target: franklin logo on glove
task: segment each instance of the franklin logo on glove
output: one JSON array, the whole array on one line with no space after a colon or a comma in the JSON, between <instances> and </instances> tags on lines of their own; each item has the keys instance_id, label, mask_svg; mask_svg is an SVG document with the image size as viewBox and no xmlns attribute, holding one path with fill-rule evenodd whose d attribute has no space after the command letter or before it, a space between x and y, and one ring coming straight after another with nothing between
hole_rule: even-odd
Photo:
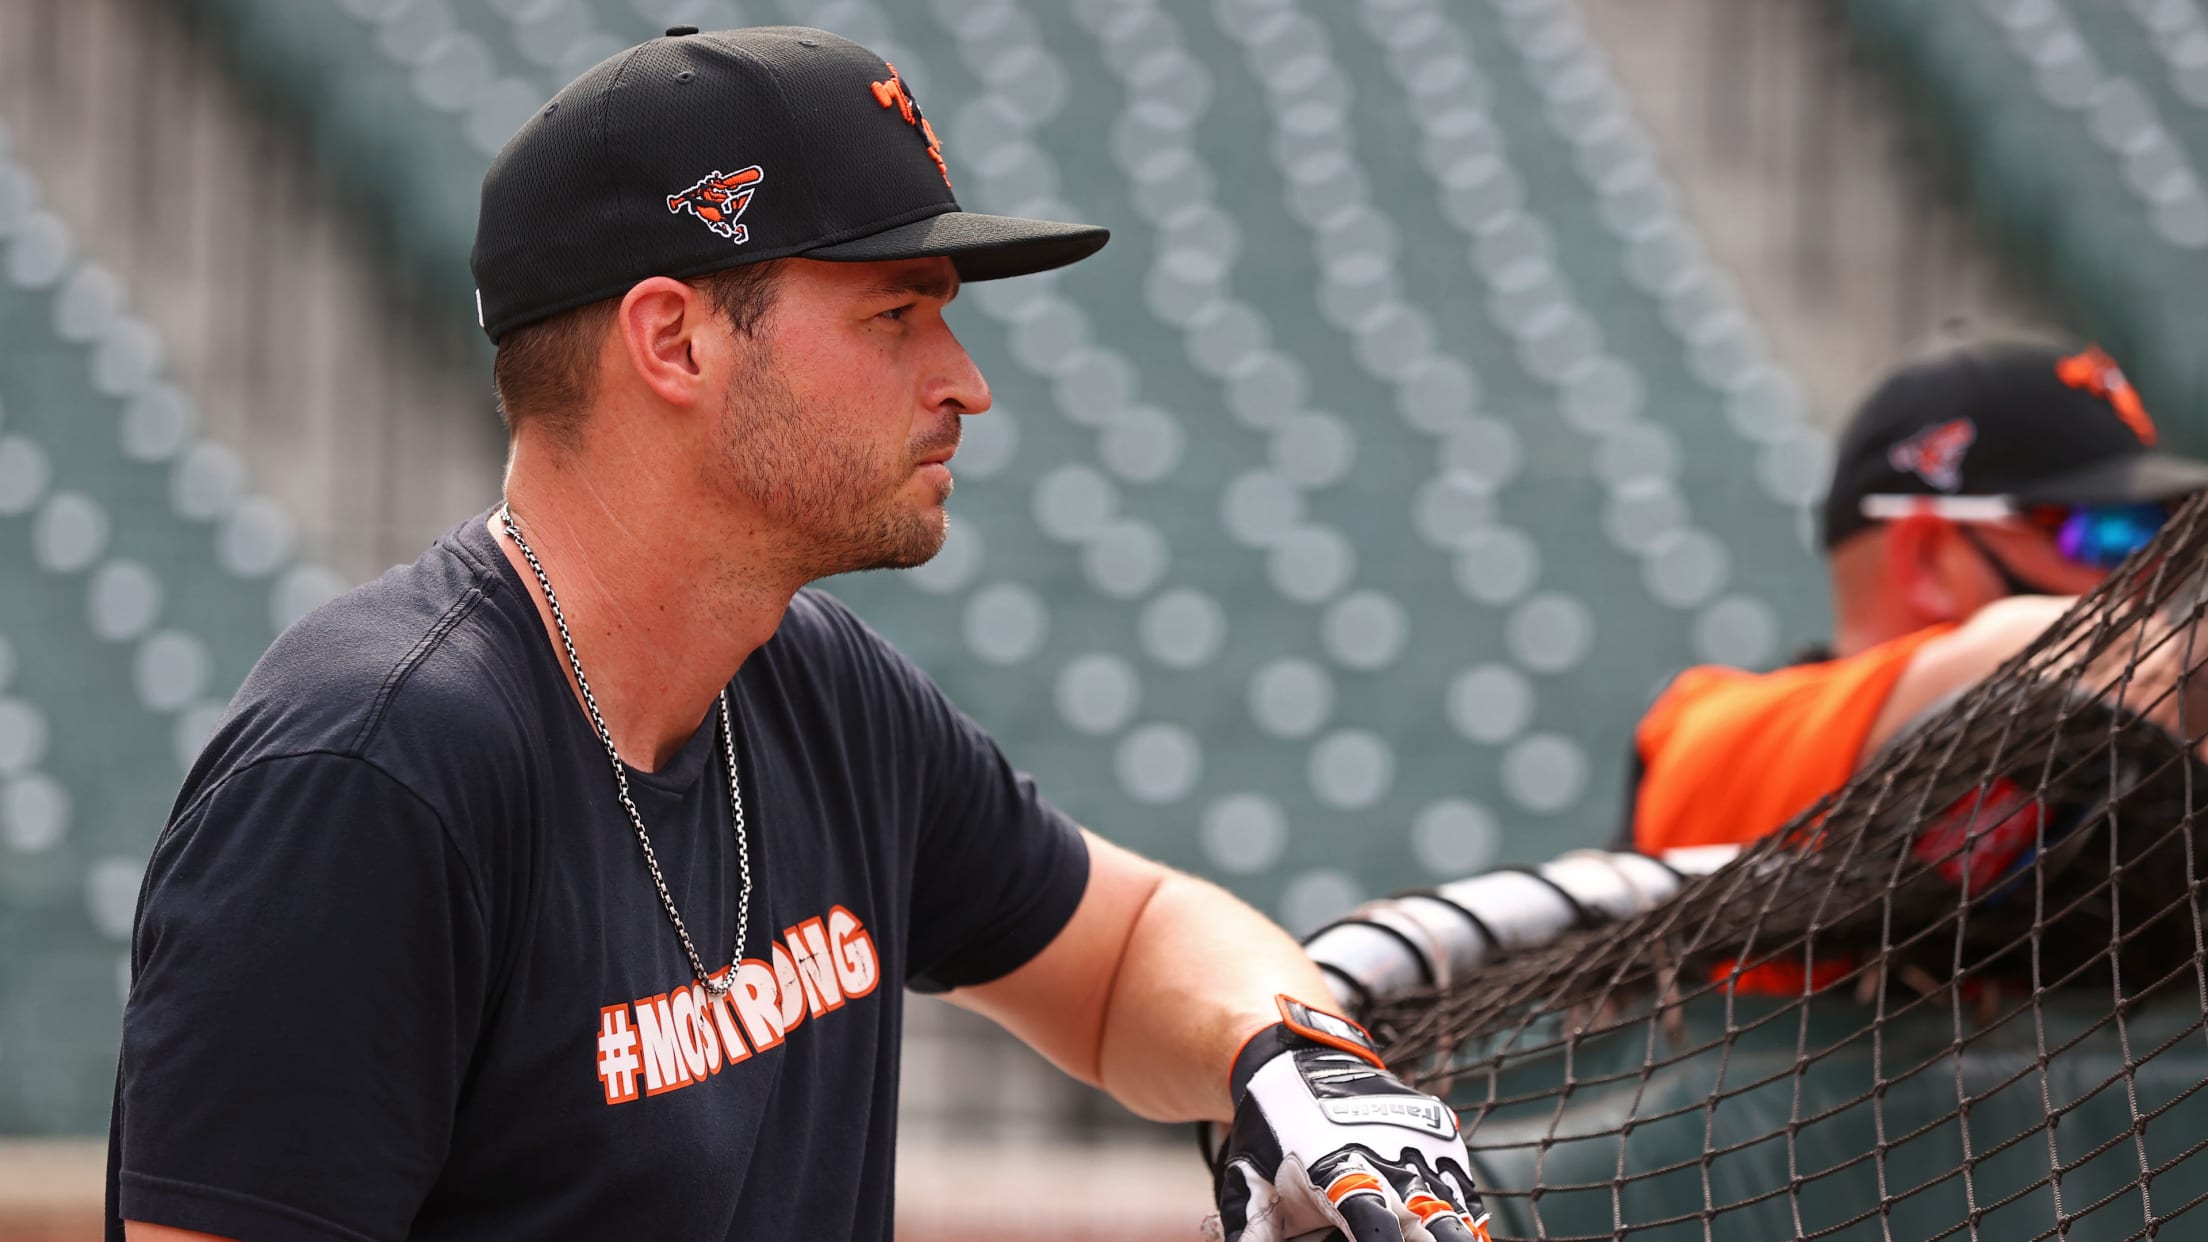
<instances>
[{"instance_id":1,"label":"franklin logo on glove","mask_svg":"<svg viewBox=\"0 0 2208 1242\"><path fill-rule=\"evenodd\" d=\"M1277 998L1283 1021L1252 1036L1235 1059L1231 1082L1237 1113L1213 1164L1219 1214L1213 1236L1227 1242L1287 1242L1331 1230L1357 1242L1486 1242L1488 1219L1470 1174L1471 1163L1452 1111L1442 1101L1413 1089L1388 1071L1368 1033L1354 1023L1283 996Z\"/></svg>"},{"instance_id":2,"label":"franklin logo on glove","mask_svg":"<svg viewBox=\"0 0 2208 1242\"><path fill-rule=\"evenodd\" d=\"M1396 1098L1336 1100L1320 1100L1320 1107L1331 1120L1345 1124L1388 1124L1417 1126L1445 1138L1456 1137L1457 1131L1453 1116L1440 1102L1429 1097L1414 1095Z\"/></svg>"}]
</instances>

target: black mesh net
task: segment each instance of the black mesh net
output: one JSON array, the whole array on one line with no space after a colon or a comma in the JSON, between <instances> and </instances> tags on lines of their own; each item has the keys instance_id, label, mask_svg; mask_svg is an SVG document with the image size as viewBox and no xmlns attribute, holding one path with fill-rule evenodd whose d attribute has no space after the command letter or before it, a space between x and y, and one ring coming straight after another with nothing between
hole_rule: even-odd
<instances>
[{"instance_id":1,"label":"black mesh net","mask_svg":"<svg viewBox=\"0 0 2208 1242\"><path fill-rule=\"evenodd\" d=\"M2208 725L2203 573L2208 573L2208 508L2196 500L2176 514L2159 539L1999 670L1890 745L1841 792L1648 913L1501 959L1469 979L1386 1002L1367 1016L1397 1068L1458 1106L1500 1238L2127 1238L2208 1236L2208 1098L2208 992L2200 898L2208 851L2198 816L2208 777L2194 757Z\"/></svg>"}]
</instances>

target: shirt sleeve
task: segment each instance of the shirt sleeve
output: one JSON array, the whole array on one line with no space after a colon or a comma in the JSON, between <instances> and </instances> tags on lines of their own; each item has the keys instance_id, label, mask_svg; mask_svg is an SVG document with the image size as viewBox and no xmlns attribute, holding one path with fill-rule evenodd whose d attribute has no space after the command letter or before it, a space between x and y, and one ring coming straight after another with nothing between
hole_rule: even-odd
<instances>
[{"instance_id":1,"label":"shirt sleeve","mask_svg":"<svg viewBox=\"0 0 2208 1242\"><path fill-rule=\"evenodd\" d=\"M1041 952L1069 922L1086 890L1089 870L1088 847L1076 824L1041 797L1030 776L1014 770L988 735L928 682L921 716L927 748L920 833L914 876L908 985L926 993L985 983L1011 972Z\"/></svg>"},{"instance_id":2,"label":"shirt sleeve","mask_svg":"<svg viewBox=\"0 0 2208 1242\"><path fill-rule=\"evenodd\" d=\"M232 775L186 806L158 845L148 871L133 943L134 980L125 1014L118 1097L118 1217L260 1241L402 1239L443 1162L490 972L487 925L479 884L435 811L365 759L317 754L265 760Z\"/></svg>"},{"instance_id":3,"label":"shirt sleeve","mask_svg":"<svg viewBox=\"0 0 2208 1242\"><path fill-rule=\"evenodd\" d=\"M1050 943L1070 920L1086 889L1090 865L1086 841L1074 822L1043 798L1029 775L1015 770L988 733L955 705L925 673L831 597L808 593L828 614L871 681L868 698L897 704L897 765L917 783L918 815L908 922L906 986L920 992L938 992L990 982L1025 964Z\"/></svg>"},{"instance_id":4,"label":"shirt sleeve","mask_svg":"<svg viewBox=\"0 0 2208 1242\"><path fill-rule=\"evenodd\" d=\"M1635 842L1644 852L1716 844L1746 844L1771 834L1848 782L1858 768L1870 730L1918 649L1950 629L1941 625L1904 636L1847 657L1756 674L1710 665L1683 671L1661 695L1636 730L1636 746L1646 768L1636 797Z\"/></svg>"}]
</instances>

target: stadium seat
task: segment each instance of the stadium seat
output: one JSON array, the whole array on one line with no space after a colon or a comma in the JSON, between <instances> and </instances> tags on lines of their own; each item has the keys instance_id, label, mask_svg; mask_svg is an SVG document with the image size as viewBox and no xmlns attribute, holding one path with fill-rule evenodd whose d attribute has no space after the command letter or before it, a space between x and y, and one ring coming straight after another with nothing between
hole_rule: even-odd
<instances>
[{"instance_id":1,"label":"stadium seat","mask_svg":"<svg viewBox=\"0 0 2208 1242\"><path fill-rule=\"evenodd\" d=\"M197 436L190 400L166 378L158 335L129 313L128 293L107 270L78 257L65 224L39 208L37 186L0 146L0 582L0 815L0 1043L10 1049L11 1073L0 1077L0 1133L91 1133L104 1126L114 1062L113 1032L127 975L126 945L143 865L187 768L238 683L282 625L339 587L327 573L297 561L290 521L272 501L252 493L236 455ZM86 1033L84 1038L53 1039L56 1028Z\"/></svg>"},{"instance_id":2,"label":"stadium seat","mask_svg":"<svg viewBox=\"0 0 2208 1242\"><path fill-rule=\"evenodd\" d=\"M2208 27L2194 6L2147 0L2121 4L2067 3L2062 0L1971 0L1950 5L1900 0L1855 0L1848 8L1856 29L1891 63L1914 97L1923 101L1967 168L1975 202L2050 284L2083 328L2121 359L2174 443L2197 449L2208 440L2199 412L2208 396L2208 374L2192 326L2208 306L2208 94Z\"/></svg>"},{"instance_id":3,"label":"stadium seat","mask_svg":"<svg viewBox=\"0 0 2208 1242\"><path fill-rule=\"evenodd\" d=\"M466 265L477 211L477 190L491 153L552 91L499 72L483 39L455 16L483 6L434 0L209 0L202 17L247 80L256 82L305 123L306 135L334 171L368 236L388 240L411 274L461 325L473 320L472 285Z\"/></svg>"},{"instance_id":4,"label":"stadium seat","mask_svg":"<svg viewBox=\"0 0 2208 1242\"><path fill-rule=\"evenodd\" d=\"M1956 1053L1951 1012L1936 1004L1899 1018L1830 998L1804 1010L1763 999L1697 1000L1660 1034L1641 1027L1577 1045L1567 1070L1552 1057L1531 1060L1493 1079L1461 1078L1452 1097L1471 1128L1475 1162L1489 1187L1542 1187L1538 1195L1494 1195L1497 1236L1703 1239L1706 1214L1717 1214L1718 1236L1941 1236L2027 1237L2059 1235L2094 1242L2140 1236L2143 1199L2134 1184L2143 1160L2158 1172L2154 1206L2166 1216L2190 1198L2208 1161L2196 1142L2208 1110L2197 1089L2208 1063L2184 1031L2199 1024L2198 1008L2180 1001L2142 1008L2131 1020L2128 1049L2109 1028L2106 997L2055 1000L2040 1032L2029 1017L2012 1018ZM2062 1112L2060 1201L2047 1187L2049 1110ZM2151 1048L2133 1098L2106 1074ZM2041 1040L2064 1051L2044 1074L2034 1070ZM2156 1119L2132 1147L2134 1109ZM1626 1115L1635 1119L1622 1153L1616 1124ZM1965 1120L1954 1117L1958 1090L1971 1097ZM1899 1200L1882 1222L1877 1210L1883 1196ZM1559 1095L1560 1075L1577 1085Z\"/></svg>"}]
</instances>

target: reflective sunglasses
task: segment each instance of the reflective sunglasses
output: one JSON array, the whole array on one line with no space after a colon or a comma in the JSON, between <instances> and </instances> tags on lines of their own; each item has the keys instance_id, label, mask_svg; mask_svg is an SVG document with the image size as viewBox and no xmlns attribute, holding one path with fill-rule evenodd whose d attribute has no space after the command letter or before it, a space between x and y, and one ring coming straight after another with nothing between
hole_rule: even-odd
<instances>
[{"instance_id":1,"label":"reflective sunglasses","mask_svg":"<svg viewBox=\"0 0 2208 1242\"><path fill-rule=\"evenodd\" d=\"M2076 564L2099 570L2110 570L2151 541L2168 519L2170 506L2162 502L2095 505L2020 505L2004 497L1936 496L1905 494L1872 494L1861 499L1862 515L1877 520L1892 520L1916 514L1927 514L1965 523L2021 522L2050 535L2061 555Z\"/></svg>"}]
</instances>

